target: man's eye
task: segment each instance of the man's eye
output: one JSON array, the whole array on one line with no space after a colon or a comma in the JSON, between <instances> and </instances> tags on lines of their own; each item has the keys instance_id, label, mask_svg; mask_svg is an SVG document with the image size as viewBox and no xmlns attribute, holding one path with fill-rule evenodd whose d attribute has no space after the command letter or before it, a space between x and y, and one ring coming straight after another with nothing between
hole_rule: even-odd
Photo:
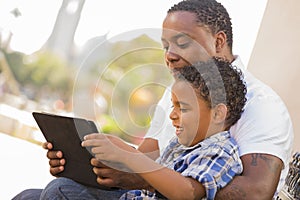
<instances>
[{"instance_id":1,"label":"man's eye","mask_svg":"<svg viewBox=\"0 0 300 200\"><path fill-rule=\"evenodd\" d=\"M189 44L188 43L184 43L182 44L178 44L178 48L179 47L182 49L187 48Z\"/></svg>"},{"instance_id":2,"label":"man's eye","mask_svg":"<svg viewBox=\"0 0 300 200\"><path fill-rule=\"evenodd\" d=\"M163 46L163 48L166 52L167 50L168 52L169 46Z\"/></svg>"}]
</instances>

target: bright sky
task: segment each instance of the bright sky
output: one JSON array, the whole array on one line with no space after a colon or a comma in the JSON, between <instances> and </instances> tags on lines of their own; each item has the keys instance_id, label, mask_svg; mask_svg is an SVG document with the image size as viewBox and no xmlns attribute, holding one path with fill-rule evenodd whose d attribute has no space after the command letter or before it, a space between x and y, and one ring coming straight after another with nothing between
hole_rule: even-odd
<instances>
[{"instance_id":1,"label":"bright sky","mask_svg":"<svg viewBox=\"0 0 300 200\"><path fill-rule=\"evenodd\" d=\"M81 45L92 37L108 34L108 38L134 29L145 28L160 28L163 20L169 7L181 0L129 0L125 1L119 0L86 0L75 36L75 40L76 44ZM29 54L39 49L49 37L53 28L57 14L62 2L61 0L25 0L0 0L0 32L3 38L7 36L9 32L13 33L11 44L12 49ZM245 65L247 64L251 53L267 1L268 0L253 0L249 1L231 0L219 0L227 9L232 19L234 39L234 53L240 55ZM22 15L16 18L10 13L14 8L18 8Z\"/></svg>"}]
</instances>

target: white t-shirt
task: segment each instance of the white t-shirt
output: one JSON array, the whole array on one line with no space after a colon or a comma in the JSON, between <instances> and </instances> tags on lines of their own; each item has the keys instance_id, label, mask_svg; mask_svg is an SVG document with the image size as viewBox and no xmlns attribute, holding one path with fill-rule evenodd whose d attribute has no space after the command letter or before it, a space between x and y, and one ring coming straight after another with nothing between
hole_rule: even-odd
<instances>
[{"instance_id":1,"label":"white t-shirt","mask_svg":"<svg viewBox=\"0 0 300 200\"><path fill-rule=\"evenodd\" d=\"M244 67L238 55L232 64L241 70L244 74L244 78L247 88L247 101L242 115L238 122L229 130L238 143L241 156L250 153L261 153L274 155L282 160L284 164L284 168L281 173L281 178L276 191L280 191L284 184L285 178L288 172L288 166L292 152L294 134L291 120L287 109L284 103L278 95L269 87L257 79L248 71ZM145 137L158 140L160 151L161 153L167 145L169 141L175 134L175 130L169 117L171 110L171 89L168 87L157 106L149 129Z\"/></svg>"}]
</instances>

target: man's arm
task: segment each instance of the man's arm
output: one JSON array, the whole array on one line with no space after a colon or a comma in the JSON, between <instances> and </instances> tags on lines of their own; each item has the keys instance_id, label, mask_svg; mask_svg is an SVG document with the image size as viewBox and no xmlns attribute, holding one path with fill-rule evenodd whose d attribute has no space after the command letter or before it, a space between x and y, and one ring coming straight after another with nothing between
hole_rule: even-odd
<instances>
[{"instance_id":1,"label":"man's arm","mask_svg":"<svg viewBox=\"0 0 300 200\"><path fill-rule=\"evenodd\" d=\"M152 138L144 138L140 145L138 146L138 150L154 160L155 160L159 157L160 153L158 152L160 152L157 140Z\"/></svg>"},{"instance_id":2,"label":"man's arm","mask_svg":"<svg viewBox=\"0 0 300 200\"><path fill-rule=\"evenodd\" d=\"M278 158L268 154L264 154L255 153L251 154L248 154L241 157L243 165L243 171L242 175L234 177L234 179L224 188L219 191L216 196L216 199L231 200L235 199L238 200L245 200L249 199L253 200L257 199L262 200L268 200L272 199L277 187L280 177L281 171L283 167L283 162Z\"/></svg>"}]
</instances>

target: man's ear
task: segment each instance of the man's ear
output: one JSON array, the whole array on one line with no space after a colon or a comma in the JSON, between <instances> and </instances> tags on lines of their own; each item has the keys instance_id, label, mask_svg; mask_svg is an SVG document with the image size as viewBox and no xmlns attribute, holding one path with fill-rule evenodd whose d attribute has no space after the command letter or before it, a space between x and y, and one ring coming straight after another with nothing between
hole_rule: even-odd
<instances>
[{"instance_id":1,"label":"man's ear","mask_svg":"<svg viewBox=\"0 0 300 200\"><path fill-rule=\"evenodd\" d=\"M226 44L227 38L226 33L225 35L224 31L220 31L215 35L216 39L216 44L215 42L216 52L218 53L222 52L222 50Z\"/></svg>"},{"instance_id":2,"label":"man's ear","mask_svg":"<svg viewBox=\"0 0 300 200\"><path fill-rule=\"evenodd\" d=\"M227 107L226 105L221 103L221 104L216 105L213 109L213 112L212 119L215 124L218 124L225 123L226 118L227 114Z\"/></svg>"}]
</instances>

